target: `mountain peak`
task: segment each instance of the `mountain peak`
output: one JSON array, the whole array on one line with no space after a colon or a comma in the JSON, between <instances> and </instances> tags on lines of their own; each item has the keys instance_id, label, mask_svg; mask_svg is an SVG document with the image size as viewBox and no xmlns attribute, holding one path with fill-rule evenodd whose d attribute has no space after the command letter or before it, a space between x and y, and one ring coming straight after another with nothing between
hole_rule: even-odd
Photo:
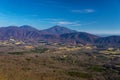
<instances>
[{"instance_id":1,"label":"mountain peak","mask_svg":"<svg viewBox=\"0 0 120 80\"><path fill-rule=\"evenodd\" d=\"M52 27L56 28L62 28L63 26L58 25L56 25ZM64 28L65 28L66 27L64 27Z\"/></svg>"},{"instance_id":2,"label":"mountain peak","mask_svg":"<svg viewBox=\"0 0 120 80\"><path fill-rule=\"evenodd\" d=\"M44 30L45 32L53 34L58 35L66 33L73 33L78 31L72 30L62 26L57 25L55 26L54 26L48 29Z\"/></svg>"},{"instance_id":3,"label":"mountain peak","mask_svg":"<svg viewBox=\"0 0 120 80\"><path fill-rule=\"evenodd\" d=\"M32 30L31 31L37 30L37 29L31 26L28 25L24 25L19 27L22 29Z\"/></svg>"},{"instance_id":4,"label":"mountain peak","mask_svg":"<svg viewBox=\"0 0 120 80\"><path fill-rule=\"evenodd\" d=\"M11 25L12 26L8 26L8 28L17 28L19 26L15 26Z\"/></svg>"},{"instance_id":5,"label":"mountain peak","mask_svg":"<svg viewBox=\"0 0 120 80\"><path fill-rule=\"evenodd\" d=\"M68 28L58 25L56 25L50 28L51 29L68 29ZM70 30L70 29L69 28L69 30Z\"/></svg>"},{"instance_id":6,"label":"mountain peak","mask_svg":"<svg viewBox=\"0 0 120 80\"><path fill-rule=\"evenodd\" d=\"M27 25L24 25L20 26L20 28L34 28L31 26Z\"/></svg>"}]
</instances>

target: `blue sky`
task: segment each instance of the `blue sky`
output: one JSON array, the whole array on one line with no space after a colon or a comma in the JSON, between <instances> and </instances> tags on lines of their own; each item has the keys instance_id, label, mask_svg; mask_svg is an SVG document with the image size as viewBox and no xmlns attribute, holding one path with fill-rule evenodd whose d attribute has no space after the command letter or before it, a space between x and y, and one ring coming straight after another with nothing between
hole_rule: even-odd
<instances>
[{"instance_id":1,"label":"blue sky","mask_svg":"<svg viewBox=\"0 0 120 80\"><path fill-rule=\"evenodd\" d=\"M88 32L98 34L120 34L120 0L0 0L0 26L2 27L12 25L18 25L16 26L25 25L30 25L35 27L36 28L41 29L45 29L51 27L55 25L59 25L63 26L76 30L84 32Z\"/></svg>"}]
</instances>

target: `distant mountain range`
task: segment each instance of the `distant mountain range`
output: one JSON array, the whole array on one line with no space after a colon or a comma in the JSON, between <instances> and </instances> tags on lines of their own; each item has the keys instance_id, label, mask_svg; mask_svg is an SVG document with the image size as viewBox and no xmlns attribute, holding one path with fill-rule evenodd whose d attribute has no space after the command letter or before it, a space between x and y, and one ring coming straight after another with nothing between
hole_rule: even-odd
<instances>
[{"instance_id":1,"label":"distant mountain range","mask_svg":"<svg viewBox=\"0 0 120 80\"><path fill-rule=\"evenodd\" d=\"M80 32L66 28L67 27L62 27L57 25L48 29L43 30L39 30L32 27L33 26L24 25L22 26L12 26L4 27L0 27L0 40L10 40L8 39L13 38L17 40L21 40L27 42L27 41L31 41L36 42L42 40L50 42L65 43L63 44L73 45L77 45L81 44L85 45L87 44L91 45L95 45L99 47L120 47L120 36L115 36L101 37L88 33L84 32Z\"/></svg>"}]
</instances>

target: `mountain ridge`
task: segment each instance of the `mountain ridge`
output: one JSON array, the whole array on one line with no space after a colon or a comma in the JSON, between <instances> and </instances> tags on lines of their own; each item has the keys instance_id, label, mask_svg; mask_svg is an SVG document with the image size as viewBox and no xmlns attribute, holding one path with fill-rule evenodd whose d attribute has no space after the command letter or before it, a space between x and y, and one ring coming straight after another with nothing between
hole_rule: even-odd
<instances>
[{"instance_id":1,"label":"mountain ridge","mask_svg":"<svg viewBox=\"0 0 120 80\"><path fill-rule=\"evenodd\" d=\"M96 36L96 35L84 32L80 32L73 30L69 29L65 27L57 26L59 25L50 28L48 29L43 30L39 30L31 26L25 25L21 26L15 26L1 27L0 30L0 40L8 40L12 37L18 40L27 41L31 40L32 41L36 41L36 42L40 40L44 40L48 42L54 42L68 44L77 45L82 44L87 45L85 44L95 45L99 46L100 45L112 47L112 46L116 47L120 47L120 36L114 36L102 37Z\"/></svg>"}]
</instances>

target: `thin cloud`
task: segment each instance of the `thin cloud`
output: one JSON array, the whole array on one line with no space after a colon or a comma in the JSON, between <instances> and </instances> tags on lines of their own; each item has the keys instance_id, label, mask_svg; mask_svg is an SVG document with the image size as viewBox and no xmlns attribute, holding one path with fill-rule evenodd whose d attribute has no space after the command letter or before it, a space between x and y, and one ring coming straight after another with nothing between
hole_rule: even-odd
<instances>
[{"instance_id":1,"label":"thin cloud","mask_svg":"<svg viewBox=\"0 0 120 80\"><path fill-rule=\"evenodd\" d=\"M70 12L79 13L94 13L96 11L93 9L84 9L82 10L73 10Z\"/></svg>"},{"instance_id":2,"label":"thin cloud","mask_svg":"<svg viewBox=\"0 0 120 80\"><path fill-rule=\"evenodd\" d=\"M57 22L57 24L64 25L73 24L73 22L68 22L60 21L62 22Z\"/></svg>"},{"instance_id":3,"label":"thin cloud","mask_svg":"<svg viewBox=\"0 0 120 80\"><path fill-rule=\"evenodd\" d=\"M92 9L91 9L85 9L86 14L87 13L92 13L96 11Z\"/></svg>"},{"instance_id":4,"label":"thin cloud","mask_svg":"<svg viewBox=\"0 0 120 80\"><path fill-rule=\"evenodd\" d=\"M65 19L55 18L42 18L44 19L39 19L39 22L43 22L54 25L67 26L81 26L82 24L78 21L70 21Z\"/></svg>"},{"instance_id":5,"label":"thin cloud","mask_svg":"<svg viewBox=\"0 0 120 80\"><path fill-rule=\"evenodd\" d=\"M81 26L81 24L77 22L64 21L61 21L57 22L51 22L54 24L65 26Z\"/></svg>"}]
</instances>

